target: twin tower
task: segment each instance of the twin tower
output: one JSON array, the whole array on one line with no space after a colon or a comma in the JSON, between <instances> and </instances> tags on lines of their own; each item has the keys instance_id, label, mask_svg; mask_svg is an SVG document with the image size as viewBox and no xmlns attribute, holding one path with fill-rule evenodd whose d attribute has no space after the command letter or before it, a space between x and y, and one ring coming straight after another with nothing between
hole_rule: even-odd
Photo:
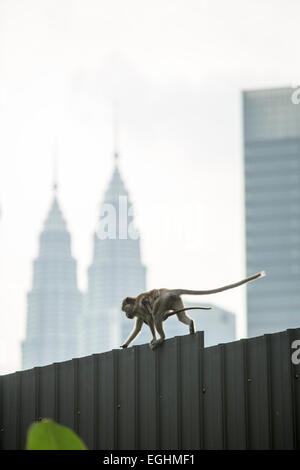
<instances>
[{"instance_id":1,"label":"twin tower","mask_svg":"<svg viewBox=\"0 0 300 470\"><path fill-rule=\"evenodd\" d=\"M33 264L33 286L27 297L27 313L26 336L22 344L22 368L26 369L117 348L128 335L132 328L132 324L121 312L120 306L123 298L129 295L134 296L146 289L146 267L141 263L140 240L138 235L134 237L119 237L116 230L116 237L102 236L95 230L93 244L93 258L88 270L88 285L87 292L83 293L78 289L76 262L71 253L71 238L58 202L56 185L55 184L52 204L39 239L39 253ZM121 177L116 153L114 170L101 207L105 206L114 208L118 216L120 199L127 198L127 207L131 206L128 193ZM133 224L133 216L126 213L126 225ZM146 340L141 333L140 341Z\"/></svg>"}]
</instances>

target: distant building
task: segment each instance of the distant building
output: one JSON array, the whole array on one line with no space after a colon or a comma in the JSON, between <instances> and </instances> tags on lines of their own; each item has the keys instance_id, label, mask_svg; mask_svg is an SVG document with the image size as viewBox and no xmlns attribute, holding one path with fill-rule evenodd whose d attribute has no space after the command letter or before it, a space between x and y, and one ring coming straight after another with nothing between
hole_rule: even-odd
<instances>
[{"instance_id":1,"label":"distant building","mask_svg":"<svg viewBox=\"0 0 300 470\"><path fill-rule=\"evenodd\" d=\"M128 192L121 177L118 162L118 154L115 152L115 165L112 177L104 196L101 209L106 216L112 207L116 216L114 224L110 225L111 233L103 238L99 232L101 223L100 219L94 238L93 260L88 270L88 287L85 300L85 312L83 322L84 337L82 347L82 354L87 355L117 348L127 339L134 325L134 320L129 320L121 310L121 304L123 299L128 296L135 296L146 290L146 269L141 260L140 241L139 233L136 233L136 238L131 236L127 229L134 229L134 218L131 212L131 204ZM149 339L145 330L138 340L143 341L144 336Z\"/></svg>"},{"instance_id":2,"label":"distant building","mask_svg":"<svg viewBox=\"0 0 300 470\"><path fill-rule=\"evenodd\" d=\"M212 304L208 304L201 302L190 302L184 301L184 306L189 307L201 305L202 306L211 306L212 310L196 310L187 311L187 314L194 320L196 329L198 331L204 331L205 347L207 347L218 344L234 341L236 338L236 319L235 314L232 313ZM176 315L175 315L168 318L164 323L164 327L167 338L189 334L189 327L178 321Z\"/></svg>"},{"instance_id":3,"label":"distant building","mask_svg":"<svg viewBox=\"0 0 300 470\"><path fill-rule=\"evenodd\" d=\"M33 282L32 289L28 294L27 300L28 304L27 314L26 337L22 344L22 367L25 369L70 359L78 355L78 334L79 318L81 314L82 302L81 294L77 286L76 263L71 253L70 241L70 234L67 230L65 220L60 209L56 194L56 185L54 185L54 195L51 208L44 225L44 229L40 235L39 254L33 265Z\"/></svg>"},{"instance_id":4,"label":"distant building","mask_svg":"<svg viewBox=\"0 0 300 470\"><path fill-rule=\"evenodd\" d=\"M279 331L300 326L300 105L292 103L292 97L297 91L292 88L278 88L249 91L244 91L243 96L245 182L247 276L263 269L267 271L267 277L247 286L248 336L253 336Z\"/></svg>"}]
</instances>

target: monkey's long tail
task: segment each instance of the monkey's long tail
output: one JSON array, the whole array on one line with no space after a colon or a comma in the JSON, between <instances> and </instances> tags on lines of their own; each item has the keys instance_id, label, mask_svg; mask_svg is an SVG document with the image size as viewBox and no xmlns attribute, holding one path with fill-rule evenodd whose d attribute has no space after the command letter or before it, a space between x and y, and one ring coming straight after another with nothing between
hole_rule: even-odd
<instances>
[{"instance_id":1,"label":"monkey's long tail","mask_svg":"<svg viewBox=\"0 0 300 470\"><path fill-rule=\"evenodd\" d=\"M164 316L164 320L165 320L171 316L188 310L201 309L205 310L209 310L213 307L207 306L199 306L197 307L189 307L174 311L170 311L165 314Z\"/></svg>"},{"instance_id":2,"label":"monkey's long tail","mask_svg":"<svg viewBox=\"0 0 300 470\"><path fill-rule=\"evenodd\" d=\"M246 283L257 279L265 276L266 275L265 271L262 271L258 273L242 280L238 282L218 288L217 289L207 290L201 291L197 290L175 289L170 291L172 294L177 295L182 295L186 294L191 295L207 295L221 292L230 289L237 287Z\"/></svg>"}]
</instances>

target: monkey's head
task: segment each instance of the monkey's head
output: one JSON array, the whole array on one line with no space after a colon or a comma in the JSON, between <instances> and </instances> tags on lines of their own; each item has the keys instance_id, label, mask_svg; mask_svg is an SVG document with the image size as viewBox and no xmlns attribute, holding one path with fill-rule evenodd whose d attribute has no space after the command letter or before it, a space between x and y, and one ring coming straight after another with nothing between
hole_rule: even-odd
<instances>
[{"instance_id":1,"label":"monkey's head","mask_svg":"<svg viewBox=\"0 0 300 470\"><path fill-rule=\"evenodd\" d=\"M123 300L122 305L122 311L124 311L128 319L133 319L135 315L134 312L134 307L135 301L136 299L131 297L127 297Z\"/></svg>"}]
</instances>

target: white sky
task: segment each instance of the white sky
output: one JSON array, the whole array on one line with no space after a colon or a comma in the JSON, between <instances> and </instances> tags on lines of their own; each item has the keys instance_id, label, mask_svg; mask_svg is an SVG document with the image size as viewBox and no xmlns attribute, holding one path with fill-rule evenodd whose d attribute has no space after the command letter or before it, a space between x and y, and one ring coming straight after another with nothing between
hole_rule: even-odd
<instances>
[{"instance_id":1,"label":"white sky","mask_svg":"<svg viewBox=\"0 0 300 470\"><path fill-rule=\"evenodd\" d=\"M31 287L32 263L37 254L38 236L50 204L54 142L57 137L59 145L59 198L72 235L73 254L78 262L79 285L83 290L86 285L86 270L91 260L93 231L96 225L98 206L112 172L112 101L118 100L121 127L120 134L121 171L135 205L139 229L143 238L142 249L143 260L148 267L148 287L166 287L211 288L238 280L245 275L244 250L243 176L241 122L241 89L300 84L300 70L298 53L300 4L297 0L150 0L0 0L0 200L2 211L0 226L0 372L13 371L21 365L19 344L25 333L26 293ZM237 314L238 337L245 336L245 287L206 298L202 301L215 303ZM184 223L186 238L181 236ZM200 316L196 326L201 329Z\"/></svg>"}]
</instances>

